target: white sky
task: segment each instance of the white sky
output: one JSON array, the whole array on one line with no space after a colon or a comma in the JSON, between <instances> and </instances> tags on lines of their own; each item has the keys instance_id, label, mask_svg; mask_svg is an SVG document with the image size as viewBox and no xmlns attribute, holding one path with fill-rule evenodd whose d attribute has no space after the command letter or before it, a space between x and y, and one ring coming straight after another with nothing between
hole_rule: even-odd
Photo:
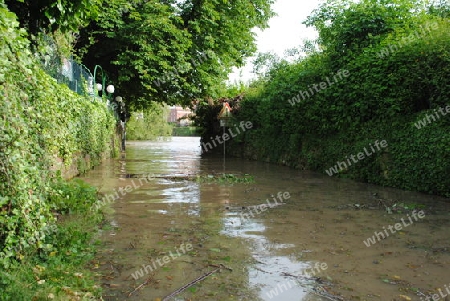
<instances>
[{"instance_id":1,"label":"white sky","mask_svg":"<svg viewBox=\"0 0 450 301\"><path fill-rule=\"evenodd\" d=\"M277 16L270 19L268 28L261 32L259 29L255 30L257 34L257 42L258 52L275 52L278 56L283 57L286 49L300 46L304 39L313 39L317 37L315 30L311 28L307 28L302 23L313 10L318 7L321 2L320 0L277 0L272 7ZM245 82L255 76L251 73L252 69L252 63L253 58L249 58L246 65L242 68L230 74L229 79L231 83L241 80Z\"/></svg>"}]
</instances>

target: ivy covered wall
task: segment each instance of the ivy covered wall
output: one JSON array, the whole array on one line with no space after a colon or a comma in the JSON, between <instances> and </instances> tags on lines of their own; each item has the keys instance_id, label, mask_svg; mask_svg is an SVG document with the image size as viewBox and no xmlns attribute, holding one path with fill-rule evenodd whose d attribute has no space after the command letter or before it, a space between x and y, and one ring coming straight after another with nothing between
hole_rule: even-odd
<instances>
[{"instance_id":1,"label":"ivy covered wall","mask_svg":"<svg viewBox=\"0 0 450 301\"><path fill-rule=\"evenodd\" d=\"M55 222L48 200L52 190L52 182L60 170L68 170L73 163L81 169L90 167L83 163L85 158L89 159L90 164L98 163L103 157L111 155L114 151L111 146L114 139L115 119L104 104L81 96L71 91L65 86L59 84L42 70L34 55L30 50L26 32L18 28L18 23L14 14L9 12L6 8L0 6L0 265L8 266L11 258L21 259L28 250L52 251L52 246L43 244L48 228Z\"/></svg>"}]
</instances>

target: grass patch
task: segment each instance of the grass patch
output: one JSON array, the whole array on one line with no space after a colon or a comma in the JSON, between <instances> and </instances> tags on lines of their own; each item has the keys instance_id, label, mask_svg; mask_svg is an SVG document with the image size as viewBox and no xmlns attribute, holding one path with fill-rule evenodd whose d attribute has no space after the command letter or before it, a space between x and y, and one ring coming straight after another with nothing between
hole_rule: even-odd
<instances>
[{"instance_id":1,"label":"grass patch","mask_svg":"<svg viewBox=\"0 0 450 301\"><path fill-rule=\"evenodd\" d=\"M99 225L102 220L102 215L97 211L91 210L93 204L97 199L97 190L79 180L67 182L60 180L54 184L54 191L50 193L48 200L52 205L55 213L60 213L58 220L54 226L52 232L46 233L45 237L37 241L34 246L17 252L17 261L13 262L6 270L0 272L0 300L22 301L37 300L98 300L101 295L101 288L96 285L93 273L89 267L90 262L95 256L95 237Z\"/></svg>"},{"instance_id":2,"label":"grass patch","mask_svg":"<svg viewBox=\"0 0 450 301\"><path fill-rule=\"evenodd\" d=\"M203 175L198 175L197 178L197 182L202 183L219 183L221 184L226 183L230 184L239 183L254 183L255 181L254 177L248 174L239 175L231 174L227 174L223 173L225 174L219 174L211 175L213 174Z\"/></svg>"}]
</instances>

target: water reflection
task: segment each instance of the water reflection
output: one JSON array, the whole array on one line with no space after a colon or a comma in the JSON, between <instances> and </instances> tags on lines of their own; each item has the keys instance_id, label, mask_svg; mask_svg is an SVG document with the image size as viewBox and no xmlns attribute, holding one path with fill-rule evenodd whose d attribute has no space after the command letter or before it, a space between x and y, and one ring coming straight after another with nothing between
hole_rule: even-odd
<instances>
[{"instance_id":1,"label":"water reflection","mask_svg":"<svg viewBox=\"0 0 450 301\"><path fill-rule=\"evenodd\" d=\"M280 244L269 242L264 235L266 227L262 220L242 218L238 212L226 212L224 219L224 228L220 233L234 237L246 239L252 246L252 255L254 259L254 264L249 269L249 284L260 289L260 298L263 300L272 300L276 297L285 300L300 301L309 295L307 288L312 286L314 282L311 278L303 276L306 271L311 268L311 264L307 262L302 262L288 256L279 256L273 255L273 250L294 248L295 244Z\"/></svg>"},{"instance_id":2,"label":"water reflection","mask_svg":"<svg viewBox=\"0 0 450 301\"><path fill-rule=\"evenodd\" d=\"M142 142L129 142L127 145L127 152L126 169L128 173L142 174L149 173L159 176L185 176L199 173L201 150L198 137L173 137L170 141Z\"/></svg>"}]
</instances>

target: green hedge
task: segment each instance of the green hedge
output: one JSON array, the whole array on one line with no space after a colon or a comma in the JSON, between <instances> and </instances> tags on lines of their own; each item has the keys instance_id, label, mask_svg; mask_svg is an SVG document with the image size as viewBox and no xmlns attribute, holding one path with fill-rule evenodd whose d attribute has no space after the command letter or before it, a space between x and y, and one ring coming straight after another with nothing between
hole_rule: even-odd
<instances>
[{"instance_id":1,"label":"green hedge","mask_svg":"<svg viewBox=\"0 0 450 301\"><path fill-rule=\"evenodd\" d=\"M353 179L364 182L439 195L450 197L450 132L448 122L444 120L437 120L418 130L414 124L419 120L422 120L427 112L409 117L398 117L377 122L366 123L364 127L343 131L330 136L306 135L299 137L293 135L289 136L268 137L257 131L248 131L244 143L230 142L228 151L237 156L243 156L251 159L277 163L297 168L319 171L327 175L326 171L336 165L338 161L346 161L346 157L355 156L366 147L370 152L369 145L378 140L386 140L388 146L350 165L347 169L342 170L332 176ZM450 118L450 114L445 117Z\"/></svg>"},{"instance_id":2,"label":"green hedge","mask_svg":"<svg viewBox=\"0 0 450 301\"><path fill-rule=\"evenodd\" d=\"M362 181L450 197L450 114L443 115L437 110L446 108L450 95L450 23L445 19L430 15L410 18L410 28L394 28L390 33L377 36L372 44L353 45L345 54L338 55L329 49L322 52L315 52L298 62L292 63L281 62L270 71L268 76L253 83L244 99L234 112L239 119L252 121L254 128L246 134L243 142L234 141L227 144L231 153L255 159L324 172L352 154L356 154L377 140L387 140L388 147L338 173L336 177L346 177ZM289 102L301 92L337 73L339 69L348 70L349 76L293 105ZM414 124L432 114L440 118L419 129ZM427 26L430 31L417 37L415 33ZM380 58L381 50L394 49ZM401 47L394 48L401 42Z\"/></svg>"},{"instance_id":3,"label":"green hedge","mask_svg":"<svg viewBox=\"0 0 450 301\"><path fill-rule=\"evenodd\" d=\"M48 195L54 174L50 172L51 166L55 164L56 158L61 158L66 165L71 164L74 157L90 156L91 160L99 160L104 152L108 152L114 129L114 118L105 105L80 96L59 84L42 70L29 49L29 41L25 38L26 33L21 30L14 14L0 5L0 166L0 265L8 266L11 258L21 259L28 249L51 250L54 246L42 244L45 238L46 229L51 226L54 220L48 201Z\"/></svg>"}]
</instances>

